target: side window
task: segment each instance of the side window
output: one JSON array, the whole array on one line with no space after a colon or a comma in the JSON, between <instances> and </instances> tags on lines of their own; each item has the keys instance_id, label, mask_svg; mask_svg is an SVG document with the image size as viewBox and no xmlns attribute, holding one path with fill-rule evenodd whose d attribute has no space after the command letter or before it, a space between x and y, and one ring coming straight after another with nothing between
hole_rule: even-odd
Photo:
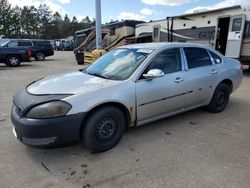
<instances>
[{"instance_id":1,"label":"side window","mask_svg":"<svg viewBox=\"0 0 250 188\"><path fill-rule=\"evenodd\" d=\"M205 66L211 65L212 63L209 55L206 49L200 48L190 47L186 47L188 48L184 48L184 50L186 57L189 70L190 69Z\"/></svg>"},{"instance_id":2,"label":"side window","mask_svg":"<svg viewBox=\"0 0 250 188\"><path fill-rule=\"evenodd\" d=\"M233 21L232 31L241 31L242 19L243 18L235 18Z\"/></svg>"},{"instance_id":3,"label":"side window","mask_svg":"<svg viewBox=\"0 0 250 188\"><path fill-rule=\"evenodd\" d=\"M210 51L209 52L213 59L215 64L219 64L223 62L222 61L221 57L214 53Z\"/></svg>"},{"instance_id":4,"label":"side window","mask_svg":"<svg viewBox=\"0 0 250 188\"><path fill-rule=\"evenodd\" d=\"M245 32L244 33L245 37L250 37L250 23L246 23L245 28Z\"/></svg>"},{"instance_id":5,"label":"side window","mask_svg":"<svg viewBox=\"0 0 250 188\"><path fill-rule=\"evenodd\" d=\"M10 47L18 47L18 45L17 41L12 41L8 43L7 46Z\"/></svg>"},{"instance_id":6,"label":"side window","mask_svg":"<svg viewBox=\"0 0 250 188\"><path fill-rule=\"evenodd\" d=\"M181 58L180 54L180 50L177 48L175 49L171 49L164 51L159 54L152 60L150 64L147 68L145 72L146 74L149 70L154 69L158 69L162 70L165 74L167 74L180 71L182 70Z\"/></svg>"},{"instance_id":7,"label":"side window","mask_svg":"<svg viewBox=\"0 0 250 188\"><path fill-rule=\"evenodd\" d=\"M19 46L27 47L32 46L31 42L27 41L19 41L18 43L18 47Z\"/></svg>"},{"instance_id":8,"label":"side window","mask_svg":"<svg viewBox=\"0 0 250 188\"><path fill-rule=\"evenodd\" d=\"M154 38L158 38L159 34L159 27L155 27L153 30L153 36Z\"/></svg>"}]
</instances>

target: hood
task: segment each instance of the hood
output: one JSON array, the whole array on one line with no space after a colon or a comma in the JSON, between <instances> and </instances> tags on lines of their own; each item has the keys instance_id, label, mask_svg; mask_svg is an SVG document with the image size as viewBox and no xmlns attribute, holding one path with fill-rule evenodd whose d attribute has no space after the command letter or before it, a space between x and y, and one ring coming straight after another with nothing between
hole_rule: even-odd
<instances>
[{"instance_id":1,"label":"hood","mask_svg":"<svg viewBox=\"0 0 250 188\"><path fill-rule=\"evenodd\" d=\"M109 80L89 75L85 73L78 71L74 72L68 73L63 74L46 77L31 84L27 87L27 92L34 95L58 94L81 94L86 93L107 87L113 86L120 83L122 81L119 81Z\"/></svg>"}]
</instances>

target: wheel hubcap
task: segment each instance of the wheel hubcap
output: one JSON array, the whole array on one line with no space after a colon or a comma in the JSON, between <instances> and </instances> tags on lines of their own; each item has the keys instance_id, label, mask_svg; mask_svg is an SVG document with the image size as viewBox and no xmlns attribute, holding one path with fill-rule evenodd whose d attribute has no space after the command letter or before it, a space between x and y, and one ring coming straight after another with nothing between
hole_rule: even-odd
<instances>
[{"instance_id":1,"label":"wheel hubcap","mask_svg":"<svg viewBox=\"0 0 250 188\"><path fill-rule=\"evenodd\" d=\"M37 57L39 60L43 60L44 59L44 55L40 53L38 55L37 53Z\"/></svg>"},{"instance_id":2,"label":"wheel hubcap","mask_svg":"<svg viewBox=\"0 0 250 188\"><path fill-rule=\"evenodd\" d=\"M9 60L9 61L11 65L15 65L18 64L18 59L14 57L11 57Z\"/></svg>"},{"instance_id":3,"label":"wheel hubcap","mask_svg":"<svg viewBox=\"0 0 250 188\"><path fill-rule=\"evenodd\" d=\"M96 137L99 142L104 142L109 140L113 138L116 132L116 129L117 127L115 122L113 118L107 117L109 118L105 118L98 126L96 130Z\"/></svg>"},{"instance_id":4,"label":"wheel hubcap","mask_svg":"<svg viewBox=\"0 0 250 188\"><path fill-rule=\"evenodd\" d=\"M220 92L217 97L217 103L218 105L222 105L224 103L225 99L225 94L222 92Z\"/></svg>"}]
</instances>

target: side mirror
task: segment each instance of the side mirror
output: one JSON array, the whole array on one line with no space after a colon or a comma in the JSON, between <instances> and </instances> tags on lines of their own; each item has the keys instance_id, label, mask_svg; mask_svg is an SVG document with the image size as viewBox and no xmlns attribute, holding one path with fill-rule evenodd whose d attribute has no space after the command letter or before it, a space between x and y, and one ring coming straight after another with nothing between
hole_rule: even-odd
<instances>
[{"instance_id":1,"label":"side mirror","mask_svg":"<svg viewBox=\"0 0 250 188\"><path fill-rule=\"evenodd\" d=\"M149 70L147 74L143 74L143 77L147 79L150 79L162 77L165 75L163 71L159 69L152 69L150 70Z\"/></svg>"},{"instance_id":2,"label":"side mirror","mask_svg":"<svg viewBox=\"0 0 250 188\"><path fill-rule=\"evenodd\" d=\"M221 62L221 60L217 58L215 60L216 64L222 63Z\"/></svg>"}]
</instances>

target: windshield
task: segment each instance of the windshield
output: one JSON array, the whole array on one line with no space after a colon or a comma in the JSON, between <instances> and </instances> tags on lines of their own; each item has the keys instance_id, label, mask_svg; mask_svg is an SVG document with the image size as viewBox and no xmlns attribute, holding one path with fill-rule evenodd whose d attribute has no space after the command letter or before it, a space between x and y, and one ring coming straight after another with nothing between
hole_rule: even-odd
<instances>
[{"instance_id":1,"label":"windshield","mask_svg":"<svg viewBox=\"0 0 250 188\"><path fill-rule=\"evenodd\" d=\"M145 49L117 49L112 51L111 51L100 58L93 64L85 70L86 73L92 75L108 79L119 80L124 80L130 77L132 74L140 65L147 57L152 51L153 50Z\"/></svg>"}]
</instances>

